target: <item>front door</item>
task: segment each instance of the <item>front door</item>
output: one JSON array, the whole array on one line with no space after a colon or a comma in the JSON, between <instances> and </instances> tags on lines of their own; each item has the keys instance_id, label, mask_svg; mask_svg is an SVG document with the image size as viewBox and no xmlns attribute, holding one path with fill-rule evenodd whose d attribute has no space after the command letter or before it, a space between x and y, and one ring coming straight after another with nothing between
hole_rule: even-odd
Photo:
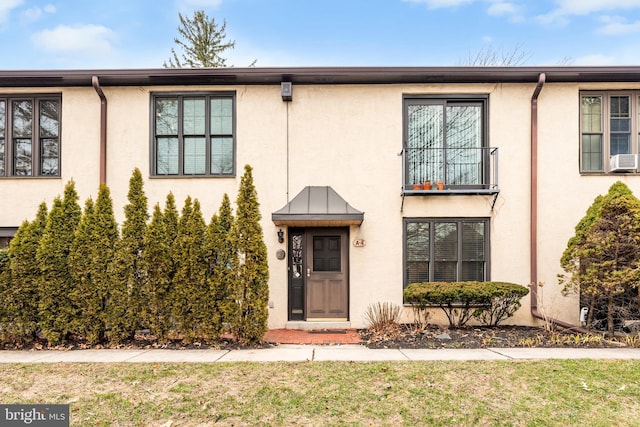
<instances>
[{"instance_id":1,"label":"front door","mask_svg":"<svg viewBox=\"0 0 640 427\"><path fill-rule=\"evenodd\" d=\"M348 321L348 228L308 228L297 230L290 230L289 237L289 320L326 321Z\"/></svg>"}]
</instances>

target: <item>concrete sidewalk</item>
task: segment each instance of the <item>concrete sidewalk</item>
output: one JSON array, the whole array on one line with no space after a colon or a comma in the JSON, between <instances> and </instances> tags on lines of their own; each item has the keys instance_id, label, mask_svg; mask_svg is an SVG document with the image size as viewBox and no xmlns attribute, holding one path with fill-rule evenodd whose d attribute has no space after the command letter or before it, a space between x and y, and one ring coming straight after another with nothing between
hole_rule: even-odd
<instances>
[{"instance_id":1,"label":"concrete sidewalk","mask_svg":"<svg viewBox=\"0 0 640 427\"><path fill-rule=\"evenodd\" d=\"M640 359L640 348L609 348L587 349L553 348L497 348L475 349L370 349L361 345L343 345L329 346L307 345L281 345L274 348L246 350L104 350L38 351L0 351L0 363L147 363L202 363L225 362L270 362L285 361L292 362L315 361L416 361L511 360L570 359Z\"/></svg>"}]
</instances>

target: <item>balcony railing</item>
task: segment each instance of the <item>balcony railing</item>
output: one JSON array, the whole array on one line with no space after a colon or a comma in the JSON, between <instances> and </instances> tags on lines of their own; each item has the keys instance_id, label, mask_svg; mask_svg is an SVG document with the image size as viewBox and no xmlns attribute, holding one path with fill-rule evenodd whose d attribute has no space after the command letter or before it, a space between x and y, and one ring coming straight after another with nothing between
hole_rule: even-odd
<instances>
[{"instance_id":1,"label":"balcony railing","mask_svg":"<svg viewBox=\"0 0 640 427\"><path fill-rule=\"evenodd\" d=\"M489 194L495 194L499 193L498 180L498 147L479 147L477 148L405 148L402 153L403 161L403 195ZM442 188L437 188L440 181ZM424 183L430 183L430 187Z\"/></svg>"}]
</instances>

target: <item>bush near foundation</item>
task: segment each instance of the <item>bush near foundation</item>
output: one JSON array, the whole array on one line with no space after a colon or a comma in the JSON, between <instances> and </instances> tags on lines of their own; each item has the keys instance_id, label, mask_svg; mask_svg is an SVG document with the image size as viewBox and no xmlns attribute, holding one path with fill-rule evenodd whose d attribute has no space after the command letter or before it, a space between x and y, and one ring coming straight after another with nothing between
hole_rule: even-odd
<instances>
[{"instance_id":1,"label":"bush near foundation","mask_svg":"<svg viewBox=\"0 0 640 427\"><path fill-rule=\"evenodd\" d=\"M411 284L404 289L404 300L420 310L430 307L437 307L443 310L449 322L449 327L462 327L473 317L486 324L494 326L504 319L511 317L520 306L520 299L529 292L528 288L517 284L501 282L481 282L472 281L468 282L421 282Z\"/></svg>"}]
</instances>

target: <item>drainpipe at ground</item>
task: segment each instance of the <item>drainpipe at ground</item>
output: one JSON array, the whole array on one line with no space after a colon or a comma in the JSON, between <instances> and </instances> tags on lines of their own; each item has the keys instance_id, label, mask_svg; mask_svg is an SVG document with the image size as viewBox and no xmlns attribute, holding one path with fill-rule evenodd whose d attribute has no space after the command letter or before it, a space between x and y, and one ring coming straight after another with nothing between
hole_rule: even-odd
<instances>
[{"instance_id":1,"label":"drainpipe at ground","mask_svg":"<svg viewBox=\"0 0 640 427\"><path fill-rule=\"evenodd\" d=\"M538 268L537 252L538 218L538 97L546 81L546 75L541 73L531 99L531 172L530 195L530 216L531 220L530 229L530 297L531 313L533 317L563 328L583 333L587 333L587 329L541 314L538 309L538 278L537 274Z\"/></svg>"},{"instance_id":2,"label":"drainpipe at ground","mask_svg":"<svg viewBox=\"0 0 640 427\"><path fill-rule=\"evenodd\" d=\"M102 90L97 76L92 76L92 84L101 101L100 114L100 141L99 164L99 170L100 184L106 184L106 160L107 152L106 154L107 140L107 100Z\"/></svg>"}]
</instances>

